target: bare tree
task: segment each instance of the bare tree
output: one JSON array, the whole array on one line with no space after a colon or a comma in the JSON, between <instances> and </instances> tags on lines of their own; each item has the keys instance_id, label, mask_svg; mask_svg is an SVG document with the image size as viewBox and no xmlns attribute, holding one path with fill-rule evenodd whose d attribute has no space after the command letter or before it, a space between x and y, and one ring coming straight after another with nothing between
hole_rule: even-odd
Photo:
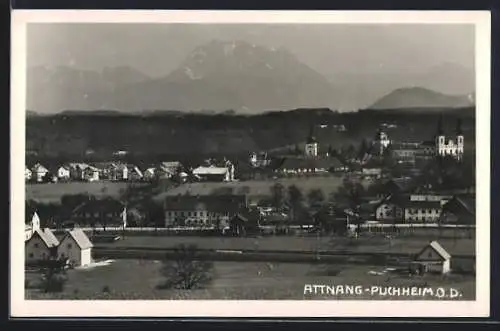
<instances>
[{"instance_id":1,"label":"bare tree","mask_svg":"<svg viewBox=\"0 0 500 331\"><path fill-rule=\"evenodd\" d=\"M164 283L160 284L158 288L165 289L175 288L178 289L192 289L202 287L211 281L213 277L213 262L205 259L199 252L196 245L187 245L181 244L174 248L174 251L172 257L168 257L163 261L163 265L161 269L161 274L166 278Z\"/></svg>"}]
</instances>

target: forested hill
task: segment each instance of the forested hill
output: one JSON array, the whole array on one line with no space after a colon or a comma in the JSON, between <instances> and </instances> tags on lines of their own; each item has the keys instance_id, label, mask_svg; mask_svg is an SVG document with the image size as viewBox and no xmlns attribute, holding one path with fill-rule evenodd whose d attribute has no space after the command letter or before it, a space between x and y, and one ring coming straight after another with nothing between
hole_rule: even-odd
<instances>
[{"instance_id":1,"label":"forested hill","mask_svg":"<svg viewBox=\"0 0 500 331\"><path fill-rule=\"evenodd\" d=\"M125 114L113 111L70 111L48 116L27 116L27 152L36 152L39 156L84 155L85 151L92 150L97 154L107 154L119 150L125 150L137 154L170 154L174 155L191 154L240 154L261 150L267 150L285 146L299 144L305 140L312 124L321 149L330 145L335 148L352 143L357 144L363 138L371 139L380 126L385 126L392 139L419 140L432 139L435 132L439 114L443 114L445 128L450 134L454 133L457 118L462 118L465 135L474 136L474 108L457 109L391 110L365 110L349 113L340 113L326 109L300 109L288 111L278 111L255 115L184 113L172 111L155 111L137 115Z\"/></svg>"}]
</instances>

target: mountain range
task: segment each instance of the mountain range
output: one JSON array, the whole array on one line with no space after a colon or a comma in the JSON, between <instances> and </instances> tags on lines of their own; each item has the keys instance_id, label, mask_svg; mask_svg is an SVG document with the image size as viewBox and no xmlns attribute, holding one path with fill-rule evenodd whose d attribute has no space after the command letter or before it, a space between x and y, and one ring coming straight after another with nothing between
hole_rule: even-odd
<instances>
[{"instance_id":1,"label":"mountain range","mask_svg":"<svg viewBox=\"0 0 500 331\"><path fill-rule=\"evenodd\" d=\"M244 41L214 41L195 48L169 75L158 78L152 78L137 70L126 66L106 68L100 72L69 67L33 67L28 69L27 108L38 113L52 113L67 110L117 110L129 112L161 110L192 111L223 111L232 110L238 113L249 114L273 110L284 110L298 108L326 108L348 110L368 107L372 104L389 108L408 107L436 107L458 107L463 105L453 94L466 95L474 91L474 72L454 64L443 64L423 74L339 74L331 75L320 73L299 60L295 55L283 48L276 49L252 44ZM403 92L397 89L408 86L421 86L439 96L413 89ZM384 94L390 94L384 99L377 101ZM391 92L401 95L396 98Z\"/></svg>"}]
</instances>

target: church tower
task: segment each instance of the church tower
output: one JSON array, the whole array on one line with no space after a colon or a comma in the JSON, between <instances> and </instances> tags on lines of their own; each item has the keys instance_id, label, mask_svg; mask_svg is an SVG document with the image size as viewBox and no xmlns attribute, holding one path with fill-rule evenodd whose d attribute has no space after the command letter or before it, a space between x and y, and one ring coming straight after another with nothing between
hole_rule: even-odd
<instances>
[{"instance_id":1,"label":"church tower","mask_svg":"<svg viewBox=\"0 0 500 331\"><path fill-rule=\"evenodd\" d=\"M458 161L459 160L461 160L463 156L464 152L464 138L462 130L462 120L459 118L457 121L456 133L457 141L457 150L456 152Z\"/></svg>"},{"instance_id":2,"label":"church tower","mask_svg":"<svg viewBox=\"0 0 500 331\"><path fill-rule=\"evenodd\" d=\"M310 157L317 157L318 153L318 143L315 137L314 138L313 126L311 125L308 137L305 146L305 156Z\"/></svg>"}]
</instances>

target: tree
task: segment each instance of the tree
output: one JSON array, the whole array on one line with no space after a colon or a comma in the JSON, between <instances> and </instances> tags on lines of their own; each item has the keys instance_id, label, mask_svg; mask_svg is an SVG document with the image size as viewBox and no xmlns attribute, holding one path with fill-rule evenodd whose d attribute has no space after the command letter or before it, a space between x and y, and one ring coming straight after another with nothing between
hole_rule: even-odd
<instances>
[{"instance_id":1,"label":"tree","mask_svg":"<svg viewBox=\"0 0 500 331\"><path fill-rule=\"evenodd\" d=\"M40 285L41 289L46 293L50 293L63 292L65 283L67 282L67 278L65 270L65 262L67 261L60 259L62 260L49 260L43 265L42 272L42 281Z\"/></svg>"},{"instance_id":2,"label":"tree","mask_svg":"<svg viewBox=\"0 0 500 331\"><path fill-rule=\"evenodd\" d=\"M271 191L272 203L274 207L278 209L282 209L284 205L285 195L285 189L283 185L279 183L275 183L271 188Z\"/></svg>"},{"instance_id":3,"label":"tree","mask_svg":"<svg viewBox=\"0 0 500 331\"><path fill-rule=\"evenodd\" d=\"M295 221L297 216L302 208L303 197L302 193L299 188L295 185L292 185L288 187L288 200L289 200L292 211L292 221Z\"/></svg>"},{"instance_id":4,"label":"tree","mask_svg":"<svg viewBox=\"0 0 500 331\"><path fill-rule=\"evenodd\" d=\"M319 204L323 203L325 199L323 191L320 189L313 189L309 192L308 197L309 205L310 207Z\"/></svg>"},{"instance_id":5,"label":"tree","mask_svg":"<svg viewBox=\"0 0 500 331\"><path fill-rule=\"evenodd\" d=\"M357 229L359 230L359 224L361 223L361 219L359 215L360 209L362 203L362 199L365 194L365 190L364 186L360 183L355 181L344 181L343 186L339 187L335 198L339 203L344 205L348 207L353 213L352 217L355 224L358 225Z\"/></svg>"},{"instance_id":6,"label":"tree","mask_svg":"<svg viewBox=\"0 0 500 331\"><path fill-rule=\"evenodd\" d=\"M369 148L367 140L364 138L363 138L360 144L360 146L358 152L358 159L362 160L364 157L368 152Z\"/></svg>"},{"instance_id":7,"label":"tree","mask_svg":"<svg viewBox=\"0 0 500 331\"><path fill-rule=\"evenodd\" d=\"M166 278L164 282L158 286L163 289L177 288L178 289L191 289L203 287L213 279L213 262L205 259L199 252L196 245L186 245L182 244L175 247L171 257L167 256L163 263L162 267L160 271L162 276Z\"/></svg>"}]
</instances>

